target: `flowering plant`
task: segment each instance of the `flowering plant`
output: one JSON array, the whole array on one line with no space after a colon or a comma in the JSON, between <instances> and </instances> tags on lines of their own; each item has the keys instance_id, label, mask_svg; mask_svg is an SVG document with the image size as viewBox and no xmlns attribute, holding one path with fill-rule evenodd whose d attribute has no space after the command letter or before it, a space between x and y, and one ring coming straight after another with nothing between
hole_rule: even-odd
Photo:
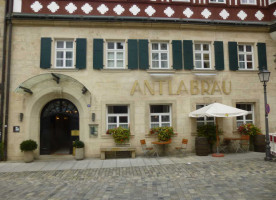
<instances>
[{"instance_id":1,"label":"flowering plant","mask_svg":"<svg viewBox=\"0 0 276 200\"><path fill-rule=\"evenodd\" d=\"M247 124L244 124L239 126L238 128L238 132L242 135L248 135L252 136L259 135L261 134L261 130L253 124L249 124L251 123Z\"/></svg>"},{"instance_id":2,"label":"flowering plant","mask_svg":"<svg viewBox=\"0 0 276 200\"><path fill-rule=\"evenodd\" d=\"M126 129L121 127L116 127L118 128L110 129L107 131L107 134L111 134L113 137L115 141L115 143L119 143L120 144L125 142L129 140L130 136L130 129Z\"/></svg>"},{"instance_id":3,"label":"flowering plant","mask_svg":"<svg viewBox=\"0 0 276 200\"><path fill-rule=\"evenodd\" d=\"M152 135L157 135L159 141L168 141L170 140L172 135L176 134L175 132L174 134L173 127L158 127L156 128L151 128L150 133Z\"/></svg>"}]
</instances>

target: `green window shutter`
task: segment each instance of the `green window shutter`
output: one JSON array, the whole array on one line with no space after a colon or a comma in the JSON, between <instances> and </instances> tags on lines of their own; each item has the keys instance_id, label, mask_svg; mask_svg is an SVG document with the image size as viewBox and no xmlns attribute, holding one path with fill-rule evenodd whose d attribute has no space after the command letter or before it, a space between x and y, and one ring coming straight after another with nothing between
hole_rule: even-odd
<instances>
[{"instance_id":1,"label":"green window shutter","mask_svg":"<svg viewBox=\"0 0 276 200\"><path fill-rule=\"evenodd\" d=\"M173 69L180 70L182 69L182 41L180 40L174 40L172 41L173 55Z\"/></svg>"},{"instance_id":2,"label":"green window shutter","mask_svg":"<svg viewBox=\"0 0 276 200\"><path fill-rule=\"evenodd\" d=\"M238 70L239 66L238 65L238 57L237 46L237 42L228 42L228 46L229 60L229 67L231 71L235 71Z\"/></svg>"},{"instance_id":3,"label":"green window shutter","mask_svg":"<svg viewBox=\"0 0 276 200\"><path fill-rule=\"evenodd\" d=\"M41 46L40 63L40 68L46 69L51 67L51 47L52 39L50 38L41 38Z\"/></svg>"},{"instance_id":4,"label":"green window shutter","mask_svg":"<svg viewBox=\"0 0 276 200\"><path fill-rule=\"evenodd\" d=\"M76 41L76 68L81 69L85 69L86 67L86 56L87 46L87 42L86 38L77 38Z\"/></svg>"},{"instance_id":5,"label":"green window shutter","mask_svg":"<svg viewBox=\"0 0 276 200\"><path fill-rule=\"evenodd\" d=\"M215 69L218 70L224 70L224 54L223 45L223 41L216 41L214 42L215 58Z\"/></svg>"},{"instance_id":6,"label":"green window shutter","mask_svg":"<svg viewBox=\"0 0 276 200\"><path fill-rule=\"evenodd\" d=\"M193 44L192 40L185 40L183 41L183 45L184 61L184 69L188 70L192 70L194 68L193 57Z\"/></svg>"},{"instance_id":7,"label":"green window shutter","mask_svg":"<svg viewBox=\"0 0 276 200\"><path fill-rule=\"evenodd\" d=\"M93 68L96 69L102 69L103 67L103 39L94 39L93 42Z\"/></svg>"},{"instance_id":8,"label":"green window shutter","mask_svg":"<svg viewBox=\"0 0 276 200\"><path fill-rule=\"evenodd\" d=\"M148 46L148 40L139 40L139 69L145 70L149 68L149 63Z\"/></svg>"},{"instance_id":9,"label":"green window shutter","mask_svg":"<svg viewBox=\"0 0 276 200\"><path fill-rule=\"evenodd\" d=\"M258 51L258 64L259 70L266 69L267 71L267 63L266 48L266 44L264 43L257 43Z\"/></svg>"},{"instance_id":10,"label":"green window shutter","mask_svg":"<svg viewBox=\"0 0 276 200\"><path fill-rule=\"evenodd\" d=\"M138 69L138 41L133 39L129 39L128 42L128 69Z\"/></svg>"}]
</instances>

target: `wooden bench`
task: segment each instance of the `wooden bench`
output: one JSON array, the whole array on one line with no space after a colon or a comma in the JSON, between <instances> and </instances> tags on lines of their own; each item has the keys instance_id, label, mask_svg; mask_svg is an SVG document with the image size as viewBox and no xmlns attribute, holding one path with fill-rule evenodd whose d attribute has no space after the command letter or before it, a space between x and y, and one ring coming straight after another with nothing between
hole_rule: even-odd
<instances>
[{"instance_id":1,"label":"wooden bench","mask_svg":"<svg viewBox=\"0 0 276 200\"><path fill-rule=\"evenodd\" d=\"M131 152L131 157L134 158L135 158L135 154L136 148L134 147L102 147L100 148L101 156L101 160L104 160L105 158L105 152L114 152L123 151L127 151Z\"/></svg>"}]
</instances>

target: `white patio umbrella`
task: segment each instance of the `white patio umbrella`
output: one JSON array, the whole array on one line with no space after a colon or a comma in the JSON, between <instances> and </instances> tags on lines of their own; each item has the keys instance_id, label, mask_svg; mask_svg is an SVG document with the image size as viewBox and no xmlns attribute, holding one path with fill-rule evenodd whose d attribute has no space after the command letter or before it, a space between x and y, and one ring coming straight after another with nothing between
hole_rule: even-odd
<instances>
[{"instance_id":1,"label":"white patio umbrella","mask_svg":"<svg viewBox=\"0 0 276 200\"><path fill-rule=\"evenodd\" d=\"M234 117L246 115L248 114L248 111L247 111L222 104L218 103L214 103L207 106L201 108L190 113L189 112L189 117L195 117L193 118L204 117L216 117L216 124L218 124L217 121L217 117ZM217 140L216 144L217 148L217 154L219 154L218 147L219 142L218 133L218 126L216 126L216 136ZM220 155L223 156L223 154Z\"/></svg>"}]
</instances>

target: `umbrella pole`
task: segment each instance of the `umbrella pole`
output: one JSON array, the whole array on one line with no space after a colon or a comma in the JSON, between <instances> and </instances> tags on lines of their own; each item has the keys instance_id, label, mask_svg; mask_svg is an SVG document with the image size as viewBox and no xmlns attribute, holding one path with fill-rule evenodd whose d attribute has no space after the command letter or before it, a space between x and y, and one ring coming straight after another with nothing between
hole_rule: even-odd
<instances>
[{"instance_id":1,"label":"umbrella pole","mask_svg":"<svg viewBox=\"0 0 276 200\"><path fill-rule=\"evenodd\" d=\"M219 141L218 128L218 124L217 117L215 117L216 123L216 143L217 153L212 154L212 157L224 157L224 154L219 153Z\"/></svg>"}]
</instances>

